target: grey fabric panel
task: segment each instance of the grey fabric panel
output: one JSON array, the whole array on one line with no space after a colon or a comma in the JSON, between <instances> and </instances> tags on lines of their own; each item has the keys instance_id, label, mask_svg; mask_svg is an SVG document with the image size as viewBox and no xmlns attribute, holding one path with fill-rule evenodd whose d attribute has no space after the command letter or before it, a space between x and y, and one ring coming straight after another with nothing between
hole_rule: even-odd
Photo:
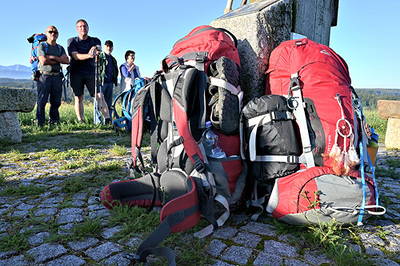
<instances>
[{"instance_id":1,"label":"grey fabric panel","mask_svg":"<svg viewBox=\"0 0 400 266\"><path fill-rule=\"evenodd\" d=\"M322 222L329 223L334 217L337 222L348 224L351 223L356 224L359 217L359 209L362 204L363 194L363 190L361 178L356 178L345 176L338 176L330 174L327 174L316 177L315 179L319 192L321 209L315 210L309 210L301 213L289 214L279 219L280 220L294 225L312 223L314 224ZM278 203L278 190L276 185L271 196L270 203L269 201L267 209L270 213L275 209ZM371 191L366 183L366 200L365 204L367 205L371 198ZM368 211L366 211L362 220L369 219Z\"/></svg>"},{"instance_id":2,"label":"grey fabric panel","mask_svg":"<svg viewBox=\"0 0 400 266\"><path fill-rule=\"evenodd\" d=\"M276 208L278 204L279 200L279 193L278 184L279 179L275 179L274 187L271 193L270 198L267 205L266 210L267 212L272 213Z\"/></svg>"},{"instance_id":3,"label":"grey fabric panel","mask_svg":"<svg viewBox=\"0 0 400 266\"><path fill-rule=\"evenodd\" d=\"M353 178L346 176L323 175L315 179L318 188L320 193L321 209L332 207L345 207L356 208L361 207L363 196L363 192L362 183L360 178ZM371 193L368 187L366 189L366 203L367 205L371 197Z\"/></svg>"},{"instance_id":4,"label":"grey fabric panel","mask_svg":"<svg viewBox=\"0 0 400 266\"><path fill-rule=\"evenodd\" d=\"M329 215L321 210L312 210L302 213L290 214L283 217L278 220L291 224L295 225L306 224L311 223L312 224L325 223L329 223L334 217L337 222L347 224L351 223L356 225L359 217L359 212L351 213L352 212L333 211L329 213ZM364 214L363 220L368 219L371 215Z\"/></svg>"}]
</instances>

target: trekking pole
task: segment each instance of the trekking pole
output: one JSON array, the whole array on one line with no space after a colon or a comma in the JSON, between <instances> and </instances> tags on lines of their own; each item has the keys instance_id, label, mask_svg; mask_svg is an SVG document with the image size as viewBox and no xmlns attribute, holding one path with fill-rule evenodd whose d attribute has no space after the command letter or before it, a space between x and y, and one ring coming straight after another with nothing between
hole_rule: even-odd
<instances>
[{"instance_id":1,"label":"trekking pole","mask_svg":"<svg viewBox=\"0 0 400 266\"><path fill-rule=\"evenodd\" d=\"M101 115L99 112L99 108L98 103L96 98L98 93L98 88L99 84L98 80L99 76L99 57L96 53L95 62L95 88L94 107L94 124L97 125L101 123Z\"/></svg>"},{"instance_id":2,"label":"trekking pole","mask_svg":"<svg viewBox=\"0 0 400 266\"><path fill-rule=\"evenodd\" d=\"M64 101L66 102L68 101L66 87L66 81L64 77L62 80L62 84L64 95Z\"/></svg>"}]
</instances>

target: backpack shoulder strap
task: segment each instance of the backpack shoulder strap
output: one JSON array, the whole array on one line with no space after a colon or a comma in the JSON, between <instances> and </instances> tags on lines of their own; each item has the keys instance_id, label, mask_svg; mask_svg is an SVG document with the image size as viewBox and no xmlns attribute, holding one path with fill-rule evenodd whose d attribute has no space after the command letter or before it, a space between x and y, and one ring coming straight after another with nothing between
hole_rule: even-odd
<instances>
[{"instance_id":1,"label":"backpack shoulder strap","mask_svg":"<svg viewBox=\"0 0 400 266\"><path fill-rule=\"evenodd\" d=\"M141 172L137 164L137 159L139 159L143 167L144 163L140 152L142 137L143 127L145 116L146 109L150 119L151 148L151 154L152 162L156 162L157 152L157 119L159 116L160 108L158 104L159 100L155 98L160 94L155 92L160 88L159 80L160 74L158 71L152 79L147 85L138 91L132 101L131 109L132 109L131 117L132 117L131 124L132 122L131 137L132 153L133 159L130 167L135 169Z\"/></svg>"},{"instance_id":2,"label":"backpack shoulder strap","mask_svg":"<svg viewBox=\"0 0 400 266\"><path fill-rule=\"evenodd\" d=\"M298 73L294 73L296 74L292 74L290 84L290 91L292 95L297 102L298 106L294 109L294 113L299 127L302 144L303 149L303 153L300 157L300 161L305 164L307 168L315 167L315 163L311 143L309 135L309 131L307 125L307 121L304 108L305 108L300 86L300 83L298 79Z\"/></svg>"},{"instance_id":3,"label":"backpack shoulder strap","mask_svg":"<svg viewBox=\"0 0 400 266\"><path fill-rule=\"evenodd\" d=\"M131 151L133 158L131 167L135 167L138 171L137 159L139 159L143 167L144 163L140 152L141 144L142 139L144 114L147 97L149 93L150 87L149 85L138 92L136 96L133 100L132 113L131 141L132 151Z\"/></svg>"},{"instance_id":4,"label":"backpack shoulder strap","mask_svg":"<svg viewBox=\"0 0 400 266\"><path fill-rule=\"evenodd\" d=\"M44 49L48 49L48 43L45 41L40 43L42 43L42 45L46 48Z\"/></svg>"},{"instance_id":5,"label":"backpack shoulder strap","mask_svg":"<svg viewBox=\"0 0 400 266\"><path fill-rule=\"evenodd\" d=\"M197 99L188 99L194 94L189 94L189 89L193 90L197 89L198 90L195 95L202 94L203 86L192 86L192 84L195 80L198 73L205 73L194 68L187 68L183 74L179 76L180 81L178 80L175 90L174 90L172 99L173 103L173 109L174 117L179 136L181 136L185 150L188 155L190 159L194 164L195 169L199 172L203 172L205 168L203 155L200 148L196 142L193 136L189 127L188 120L188 112L190 109L189 103ZM205 99L199 96L197 100L202 101ZM202 107L200 112L206 112ZM204 117L204 114L199 114L199 117ZM200 104L202 105L201 101Z\"/></svg>"}]
</instances>

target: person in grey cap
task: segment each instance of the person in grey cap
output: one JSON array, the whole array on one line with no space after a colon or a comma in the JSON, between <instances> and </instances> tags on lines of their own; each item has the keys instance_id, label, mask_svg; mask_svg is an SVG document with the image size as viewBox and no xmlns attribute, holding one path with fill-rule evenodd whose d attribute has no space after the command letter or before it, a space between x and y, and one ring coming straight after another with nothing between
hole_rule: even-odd
<instances>
[{"instance_id":1,"label":"person in grey cap","mask_svg":"<svg viewBox=\"0 0 400 266\"><path fill-rule=\"evenodd\" d=\"M104 45L103 52L99 55L100 61L100 71L101 91L103 94L109 110L112 104L113 88L114 84L116 87L118 83L117 77L118 79L118 65L116 59L111 55L113 50L113 43L111 40L107 40ZM111 111L110 114L111 117Z\"/></svg>"}]
</instances>

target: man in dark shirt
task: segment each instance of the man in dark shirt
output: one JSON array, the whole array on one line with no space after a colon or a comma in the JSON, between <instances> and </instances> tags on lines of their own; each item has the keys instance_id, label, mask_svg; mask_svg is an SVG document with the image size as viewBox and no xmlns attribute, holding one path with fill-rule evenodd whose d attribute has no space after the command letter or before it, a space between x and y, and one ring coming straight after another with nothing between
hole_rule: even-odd
<instances>
[{"instance_id":1,"label":"man in dark shirt","mask_svg":"<svg viewBox=\"0 0 400 266\"><path fill-rule=\"evenodd\" d=\"M68 41L68 53L71 57L70 80L75 97L75 111L79 122L82 123L84 120L84 107L83 105L84 93L85 84L91 96L95 97L95 58L101 53L101 43L99 39L95 37L88 36L89 27L86 21L81 19L76 22L76 29L78 33L77 37L70 38ZM106 124L110 123L111 121L107 105L101 92L99 90L95 98L101 107L101 112L106 120Z\"/></svg>"},{"instance_id":2,"label":"man in dark shirt","mask_svg":"<svg viewBox=\"0 0 400 266\"><path fill-rule=\"evenodd\" d=\"M37 87L37 104L36 117L39 126L43 127L45 120L45 107L50 95L50 103L49 124L55 124L59 123L59 108L61 104L62 88L62 83L61 64L69 64L69 59L65 52L64 48L60 45L56 43L59 34L57 28L54 26L49 26L46 30L47 41L39 44L37 49L38 53L39 64L38 68L41 74L38 80Z\"/></svg>"},{"instance_id":3,"label":"man in dark shirt","mask_svg":"<svg viewBox=\"0 0 400 266\"><path fill-rule=\"evenodd\" d=\"M113 50L113 42L110 40L106 40L103 51L100 55L101 76L101 91L103 94L109 110L112 104L113 89L113 85L118 86L118 65L116 60L111 54Z\"/></svg>"}]
</instances>

